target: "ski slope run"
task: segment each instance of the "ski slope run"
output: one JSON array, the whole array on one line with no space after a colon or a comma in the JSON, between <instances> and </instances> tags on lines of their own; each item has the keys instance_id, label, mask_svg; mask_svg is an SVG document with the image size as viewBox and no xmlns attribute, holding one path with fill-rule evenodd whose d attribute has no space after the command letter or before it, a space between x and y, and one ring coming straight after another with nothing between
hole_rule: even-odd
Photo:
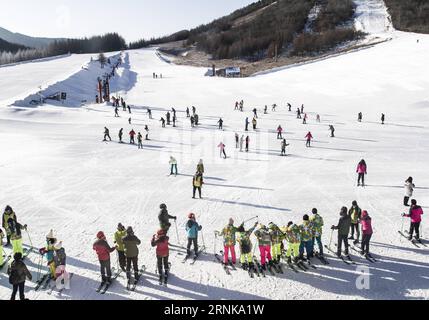
<instances>
[{"instance_id":1,"label":"ski slope run","mask_svg":"<svg viewBox=\"0 0 429 320\"><path fill-rule=\"evenodd\" d=\"M130 63L124 63L116 79L115 88L133 108L133 125L127 125L129 115L121 112L121 118L115 118L112 106L88 104L78 109L47 105L35 108L8 107L4 104L0 109L0 175L2 179L1 206L12 205L22 223L28 224L32 242L37 247L44 246L44 237L52 227L68 253L68 271L74 273L70 290L61 294L33 291L34 283L27 282L27 296L31 299L314 299L429 299L428 250L424 247L417 248L398 235L402 222L403 181L413 175L417 187L414 196L427 212L429 181L427 166L429 155L428 127L429 93L428 63L429 37L410 34L398 33L394 40L374 47L318 62L252 78L230 79L203 77L205 69L167 64L151 49L126 52ZM237 224L258 214L261 223L285 225L290 221L301 223L302 216L316 206L325 220L324 243L329 243L330 226L337 223L340 207L350 205L354 199L373 217L374 233L371 250L379 262L374 265L352 253L358 263L370 267L370 290L359 290L355 284L360 271L328 255L330 266L317 265L318 269L296 274L288 270L282 275L251 279L245 271L233 271L230 277L213 258L213 249L220 250L221 242L215 243L214 230L220 230L232 216ZM142 242L139 259L149 269L135 292L128 293L123 275L103 297L95 292L99 282L98 262L92 247L97 231L104 230L111 245L118 222L132 226ZM158 227L157 217L160 203L166 203L171 214L178 216L179 240L173 227L170 235L172 244L185 245L184 225L189 212L194 212L202 226L207 252L192 266L182 263L184 249L171 247L172 274L168 288L159 287L155 270L155 253L149 242ZM46 71L27 64L8 70L9 81L3 84L2 100L22 94L16 87L23 73L42 80ZM241 153L234 149L234 133L244 134L244 121L254 107L259 109L258 131L250 133L250 153ZM118 129L142 131L146 123L149 127L151 140L144 143L144 150L116 142ZM205 159L206 183L203 187L203 200L192 200L192 176L199 158ZM366 159L368 165L367 188L357 188L355 170L358 160ZM178 110L178 127L162 129L159 120L172 106ZM296 108L303 103L310 118L306 126L285 108L288 101ZM202 122L199 128L191 129L183 110L194 105ZM289 157L280 157L280 141L276 139L275 130L280 123L285 130ZM9 299L10 287L4 269L0 275L0 299ZM169 155L175 156L179 164L179 177L169 177ZM36 278L38 255L32 253L26 263ZM315 138L313 148L305 148L304 137L309 130ZM277 111L263 116L262 107L275 103L279 106ZM114 142L102 143L104 125L109 128ZM220 159L217 144L225 142L228 159ZM245 113L234 111L234 103L243 98L245 102ZM69 88L80 88L71 76L60 83ZM329 138L328 124L336 127L336 138ZM224 131L217 130L216 124L220 116L224 121ZM149 121L145 107L152 107L154 119ZM365 115L362 124L356 121L359 110ZM386 114L386 125L382 126L379 120L382 112ZM152 79L152 72L163 74L163 79ZM424 219L423 238L428 234L429 229ZM322 123L315 122L316 114L321 114ZM62 78L57 74L51 70L51 77ZM24 243L29 244L28 236L24 233ZM23 93L32 86L22 86ZM112 265L117 263L112 254Z\"/></svg>"}]
</instances>

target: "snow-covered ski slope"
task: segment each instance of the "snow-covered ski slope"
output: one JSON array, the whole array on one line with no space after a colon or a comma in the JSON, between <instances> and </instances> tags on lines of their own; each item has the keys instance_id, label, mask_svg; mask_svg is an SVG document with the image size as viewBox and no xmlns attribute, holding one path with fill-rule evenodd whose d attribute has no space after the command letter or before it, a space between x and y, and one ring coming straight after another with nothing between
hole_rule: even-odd
<instances>
[{"instance_id":1,"label":"snow-covered ski slope","mask_svg":"<svg viewBox=\"0 0 429 320\"><path fill-rule=\"evenodd\" d=\"M27 296L31 299L386 299L429 299L428 248L417 248L398 235L402 222L403 181L413 175L417 187L414 196L428 213L429 177L427 171L429 156L429 88L428 67L429 36L399 33L393 40L374 47L310 64L252 78L230 79L203 77L205 69L168 64L160 60L153 49L129 51L129 63L122 66L136 76L118 77L114 87L133 107L133 126L127 125L128 113L114 119L113 107L92 105L76 108L46 106L26 109L2 106L0 110L0 148L1 206L12 205L22 223L28 224L33 245L42 248L45 236L52 227L66 248L69 272L74 272L71 290L58 295L31 291L35 283L27 282ZM220 230L232 216L237 223L257 215L262 223L275 222L282 226L291 221L301 223L302 216L316 206L325 220L324 243L329 243L330 226L337 223L340 207L350 205L354 199L373 217L374 234L371 250L380 263L372 264L352 253L356 262L370 267L370 290L358 290L355 283L360 271L328 255L331 265L298 274L288 270L281 276L251 279L245 271L233 271L229 277L218 262L214 262L214 230ZM98 231L104 230L113 246L113 234L119 221L132 226L142 241L139 259L149 269L135 292L128 293L123 275L103 297L95 292L99 282L98 263L92 244ZM184 245L186 238L184 227L188 212L194 212L202 226L207 253L193 266L181 263L184 250L172 246L170 258L173 266L168 288L159 287L155 269L155 252L150 246L150 241L158 226L157 216L159 203L166 203L171 214L178 216L179 242L173 225L170 234L172 244ZM241 153L234 149L234 133L244 134L244 120L255 106L259 109L258 131L249 133L251 141L249 154ZM10 80L2 84L2 100L21 94L16 88L25 67L32 77L44 79L44 71L27 64L8 70ZM151 140L144 143L144 149L117 143L118 129L142 131L145 124L149 124ZM192 176L199 158L205 160L206 176L202 200L192 200ZM367 188L356 188L355 170L358 161L364 157L368 165ZM159 120L172 106L178 110L178 127L162 129ZM280 143L274 131L280 123L286 131L289 157L280 157ZM196 106L202 125L192 130L184 114L185 107ZM303 103L310 118L306 126L285 108L288 101L295 109ZM9 299L10 287L3 269L0 275L0 299ZM180 176L170 178L168 162L170 154L178 159ZM26 262L36 278L38 255L32 253ZM305 149L304 137L310 129L316 139L311 149ZM102 142L104 125L110 127L113 143ZM220 159L216 145L225 142L228 159ZM275 103L279 104L278 111L263 115L262 107ZM245 113L233 111L235 100L245 100ZM225 131L217 131L216 124L220 116L224 119ZM336 127L336 138L329 138L328 124ZM147 119L145 106L153 108L154 120ZM424 217L422 238L427 238L429 228ZM362 124L356 121L359 110L365 115ZM152 72L163 73L163 79L152 79ZM386 124L382 126L379 120L382 112L386 114ZM322 123L315 122L316 114L321 114ZM216 251L221 250L221 242L216 243ZM24 231L24 243L30 243ZM112 264L117 264L113 253Z\"/></svg>"}]
</instances>

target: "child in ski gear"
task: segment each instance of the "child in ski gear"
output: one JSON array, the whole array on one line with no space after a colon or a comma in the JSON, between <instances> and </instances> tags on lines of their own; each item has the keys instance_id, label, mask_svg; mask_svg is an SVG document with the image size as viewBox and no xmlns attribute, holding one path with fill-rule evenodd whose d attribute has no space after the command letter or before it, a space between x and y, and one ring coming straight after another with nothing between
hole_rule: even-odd
<instances>
[{"instance_id":1,"label":"child in ski gear","mask_svg":"<svg viewBox=\"0 0 429 320\"><path fill-rule=\"evenodd\" d=\"M166 127L165 120L162 116L160 120L160 121L162 124L162 128L165 128Z\"/></svg>"},{"instance_id":2,"label":"child in ski gear","mask_svg":"<svg viewBox=\"0 0 429 320\"><path fill-rule=\"evenodd\" d=\"M221 117L220 119L217 123L219 124L219 130L223 130L223 121Z\"/></svg>"},{"instance_id":3,"label":"child in ski gear","mask_svg":"<svg viewBox=\"0 0 429 320\"><path fill-rule=\"evenodd\" d=\"M282 245L283 237L284 237L283 233L278 226L271 222L270 222L268 226L271 239L271 246L273 263L278 264L279 264L281 260L282 250Z\"/></svg>"},{"instance_id":4,"label":"child in ski gear","mask_svg":"<svg viewBox=\"0 0 429 320\"><path fill-rule=\"evenodd\" d=\"M282 135L283 129L280 124L277 129L277 139L283 139Z\"/></svg>"},{"instance_id":5,"label":"child in ski gear","mask_svg":"<svg viewBox=\"0 0 429 320\"><path fill-rule=\"evenodd\" d=\"M381 120L383 126L385 122L385 114L383 113L381 117Z\"/></svg>"},{"instance_id":6,"label":"child in ski gear","mask_svg":"<svg viewBox=\"0 0 429 320\"><path fill-rule=\"evenodd\" d=\"M354 241L354 245L355 244L359 243L360 234L359 227L359 222L361 218L361 214L362 212L357 203L357 201L353 201L352 203L352 207L349 209L348 213L351 219L351 236L347 239L352 240L354 240L354 234L356 230L356 241Z\"/></svg>"},{"instance_id":7,"label":"child in ski gear","mask_svg":"<svg viewBox=\"0 0 429 320\"><path fill-rule=\"evenodd\" d=\"M252 122L253 128L253 130L256 130L257 128L257 122L256 118L253 118Z\"/></svg>"},{"instance_id":8,"label":"child in ski gear","mask_svg":"<svg viewBox=\"0 0 429 320\"><path fill-rule=\"evenodd\" d=\"M254 226L250 229L246 231L243 224L238 227L236 231L238 234L237 242L239 243L240 249L240 261L244 270L249 269L255 269L253 261L253 255L252 251L253 245L250 239L251 235L257 227L258 223L256 222ZM224 261L227 263L227 260Z\"/></svg>"},{"instance_id":9,"label":"child in ski gear","mask_svg":"<svg viewBox=\"0 0 429 320\"><path fill-rule=\"evenodd\" d=\"M146 133L145 138L145 140L149 140L148 136L149 134L149 129L147 125L145 125L144 129Z\"/></svg>"},{"instance_id":10,"label":"child in ski gear","mask_svg":"<svg viewBox=\"0 0 429 320\"><path fill-rule=\"evenodd\" d=\"M122 141L123 135L123 128L121 128L118 134L120 144L121 143L124 141Z\"/></svg>"},{"instance_id":11,"label":"child in ski gear","mask_svg":"<svg viewBox=\"0 0 429 320\"><path fill-rule=\"evenodd\" d=\"M365 209L363 212L362 210L361 220L360 220L362 227L362 233L361 254L363 255L367 255L369 254L369 250L370 242L373 232L372 225L372 220L367 211Z\"/></svg>"},{"instance_id":12,"label":"child in ski gear","mask_svg":"<svg viewBox=\"0 0 429 320\"><path fill-rule=\"evenodd\" d=\"M284 140L281 143L281 156L286 156L286 147L290 145L288 143L287 145L286 139L282 139Z\"/></svg>"},{"instance_id":13,"label":"child in ski gear","mask_svg":"<svg viewBox=\"0 0 429 320\"><path fill-rule=\"evenodd\" d=\"M347 207L342 207L340 214L340 217L338 225L336 226L333 225L331 228L333 230L338 230L338 239L337 256L340 257L342 256L342 245L344 242L345 250L345 255L348 256L349 254L349 250L348 235L350 231L351 221L351 219L347 211Z\"/></svg>"},{"instance_id":14,"label":"child in ski gear","mask_svg":"<svg viewBox=\"0 0 429 320\"><path fill-rule=\"evenodd\" d=\"M12 295L10 300L15 300L16 294L19 291L20 300L29 300L25 298L24 290L25 288L25 283L26 279L32 281L32 276L22 259L22 254L18 252L14 254L14 260L8 269L7 272L9 276L9 282L13 287Z\"/></svg>"},{"instance_id":15,"label":"child in ski gear","mask_svg":"<svg viewBox=\"0 0 429 320\"><path fill-rule=\"evenodd\" d=\"M331 137L335 137L335 129L333 125L329 125L329 129L331 132Z\"/></svg>"},{"instance_id":16,"label":"child in ski gear","mask_svg":"<svg viewBox=\"0 0 429 320\"><path fill-rule=\"evenodd\" d=\"M50 230L50 231L46 237L46 247L39 249L39 253L42 255L46 254L47 264L49 268L50 272L50 277L55 280L55 268L54 253L55 249L54 247L57 241L53 234L53 230Z\"/></svg>"},{"instance_id":17,"label":"child in ski gear","mask_svg":"<svg viewBox=\"0 0 429 320\"><path fill-rule=\"evenodd\" d=\"M131 265L133 266L134 274L134 281L138 281L139 277L138 258L139 253L138 246L141 242L134 234L132 227L128 227L126 231L126 236L122 239L124 244L126 260L126 267L127 279L130 280L131 278Z\"/></svg>"},{"instance_id":18,"label":"child in ski gear","mask_svg":"<svg viewBox=\"0 0 429 320\"><path fill-rule=\"evenodd\" d=\"M2 222L2 226L6 231L7 240L6 247L10 245L11 244L10 242L11 232L9 227L8 222L11 218L15 220L16 222L17 218L17 217L15 213L12 208L8 205L7 205L4 211L3 216Z\"/></svg>"},{"instance_id":19,"label":"child in ski gear","mask_svg":"<svg viewBox=\"0 0 429 320\"><path fill-rule=\"evenodd\" d=\"M120 223L119 222L117 229L117 230L114 235L114 244L116 245L116 249L118 254L118 259L120 268L125 272L126 270L126 264L125 249L123 241L123 239L126 235L126 231L124 226Z\"/></svg>"},{"instance_id":20,"label":"child in ski gear","mask_svg":"<svg viewBox=\"0 0 429 320\"><path fill-rule=\"evenodd\" d=\"M220 148L220 157L222 157L222 154L226 160L227 156L225 150L225 146L226 148L225 143L224 145L221 141L220 144L219 143L218 148Z\"/></svg>"},{"instance_id":21,"label":"child in ski gear","mask_svg":"<svg viewBox=\"0 0 429 320\"><path fill-rule=\"evenodd\" d=\"M231 253L232 263L236 265L236 251L235 253L236 237L237 229L234 225L234 220L230 217L228 225L224 227L220 233L217 231L215 232L216 236L219 235L223 237L224 243L224 263L228 265L229 259L229 253Z\"/></svg>"},{"instance_id":22,"label":"child in ski gear","mask_svg":"<svg viewBox=\"0 0 429 320\"><path fill-rule=\"evenodd\" d=\"M130 140L130 144L134 144L133 145L135 144L135 140L134 138L136 134L134 130L133 129L129 132Z\"/></svg>"},{"instance_id":23,"label":"child in ski gear","mask_svg":"<svg viewBox=\"0 0 429 320\"><path fill-rule=\"evenodd\" d=\"M197 171L193 178L193 197L191 198L195 199L195 194L198 189L199 196L200 200L202 197L201 190L204 183L203 181L203 177L201 173Z\"/></svg>"},{"instance_id":24,"label":"child in ski gear","mask_svg":"<svg viewBox=\"0 0 429 320\"><path fill-rule=\"evenodd\" d=\"M141 133L139 131L137 136L138 144L138 149L143 149L143 145L142 142L143 138Z\"/></svg>"},{"instance_id":25,"label":"child in ski gear","mask_svg":"<svg viewBox=\"0 0 429 320\"><path fill-rule=\"evenodd\" d=\"M311 147L311 141L313 138L312 134L310 133L312 132L308 132L306 136L305 135L306 141L306 147Z\"/></svg>"},{"instance_id":26,"label":"child in ski gear","mask_svg":"<svg viewBox=\"0 0 429 320\"><path fill-rule=\"evenodd\" d=\"M171 219L176 221L178 217L169 215L167 208L168 207L164 204L161 204L160 207L160 212L158 216L159 221L160 225L160 228L166 231L167 234L170 227L171 227L171 223L168 221Z\"/></svg>"},{"instance_id":27,"label":"child in ski gear","mask_svg":"<svg viewBox=\"0 0 429 320\"><path fill-rule=\"evenodd\" d=\"M110 132L109 134L109 130L106 126L104 129L104 137L103 141L107 141L107 137L109 140L110 141L111 141Z\"/></svg>"},{"instance_id":28,"label":"child in ski gear","mask_svg":"<svg viewBox=\"0 0 429 320\"><path fill-rule=\"evenodd\" d=\"M12 244L13 252L14 254L18 252L22 254L23 256L22 237L22 229L26 229L27 227L26 225L22 225L16 221L13 217L10 217L7 223L8 223L8 227L10 231L10 240Z\"/></svg>"},{"instance_id":29,"label":"child in ski gear","mask_svg":"<svg viewBox=\"0 0 429 320\"><path fill-rule=\"evenodd\" d=\"M413 195L413 193L415 186L413 182L413 178L411 177L409 177L405 182L405 191L404 202L404 206L410 207L409 206L408 201Z\"/></svg>"},{"instance_id":30,"label":"child in ski gear","mask_svg":"<svg viewBox=\"0 0 429 320\"><path fill-rule=\"evenodd\" d=\"M358 122L362 122L363 116L362 112L359 112L358 117Z\"/></svg>"},{"instance_id":31,"label":"child in ski gear","mask_svg":"<svg viewBox=\"0 0 429 320\"><path fill-rule=\"evenodd\" d=\"M177 175L178 173L177 164L177 160L172 156L170 156L170 159L169 163L171 167L171 171L170 175L174 175L173 174Z\"/></svg>"},{"instance_id":32,"label":"child in ski gear","mask_svg":"<svg viewBox=\"0 0 429 320\"><path fill-rule=\"evenodd\" d=\"M302 260L304 260L304 248L306 252L307 259L309 259L313 257L313 247L314 249L313 240L314 233L313 231L313 227L311 223L308 215L304 215L303 218L303 222L300 226L301 232L301 242L299 250L300 258Z\"/></svg>"},{"instance_id":33,"label":"child in ski gear","mask_svg":"<svg viewBox=\"0 0 429 320\"><path fill-rule=\"evenodd\" d=\"M54 248L54 260L56 268L55 274L56 278L56 287L58 290L65 289L69 290L70 288L70 276L68 272L66 270L66 254L61 241L55 245Z\"/></svg>"},{"instance_id":34,"label":"child in ski gear","mask_svg":"<svg viewBox=\"0 0 429 320\"><path fill-rule=\"evenodd\" d=\"M287 259L287 263L290 264L292 263L292 254L294 258L294 262L297 263L299 259L299 250L301 242L301 232L299 226L290 221L284 231L286 242L287 240L287 250L286 255Z\"/></svg>"},{"instance_id":35,"label":"child in ski gear","mask_svg":"<svg viewBox=\"0 0 429 320\"><path fill-rule=\"evenodd\" d=\"M165 280L168 278L169 270L169 238L166 234L165 230L160 229L155 236L154 234L151 241L151 246L156 248L157 265L158 269L159 278L160 282Z\"/></svg>"},{"instance_id":36,"label":"child in ski gear","mask_svg":"<svg viewBox=\"0 0 429 320\"><path fill-rule=\"evenodd\" d=\"M247 135L245 142L245 151L248 152L249 152L250 137L248 136Z\"/></svg>"},{"instance_id":37,"label":"child in ski gear","mask_svg":"<svg viewBox=\"0 0 429 320\"><path fill-rule=\"evenodd\" d=\"M408 214L403 213L403 217L407 217L411 218L411 221L409 233L409 240L412 240L414 231L416 235L415 238L417 241L420 240L420 235L419 231L421 222L422 220L421 216L423 215L423 211L421 207L417 205L417 201L413 198L411 201L411 207Z\"/></svg>"},{"instance_id":38,"label":"child in ski gear","mask_svg":"<svg viewBox=\"0 0 429 320\"><path fill-rule=\"evenodd\" d=\"M186 229L188 242L187 243L187 256L191 256L191 251L190 249L193 244L194 247L195 257L198 257L198 232L202 230L202 226L200 225L196 222L196 218L194 213L190 213L188 216L188 221L186 225Z\"/></svg>"},{"instance_id":39,"label":"child in ski gear","mask_svg":"<svg viewBox=\"0 0 429 320\"><path fill-rule=\"evenodd\" d=\"M117 249L114 247L110 247L107 241L104 233L101 231L97 233L97 239L93 245L93 249L96 253L100 264L100 269L102 280L102 282L110 283L111 281L112 273L111 268L110 253Z\"/></svg>"},{"instance_id":40,"label":"child in ski gear","mask_svg":"<svg viewBox=\"0 0 429 320\"><path fill-rule=\"evenodd\" d=\"M264 271L265 269L266 271L266 264L272 265L271 246L271 237L268 228L264 225L261 224L258 230L254 232L257 239L258 239L258 243L260 252L261 260L261 265Z\"/></svg>"},{"instance_id":41,"label":"child in ski gear","mask_svg":"<svg viewBox=\"0 0 429 320\"><path fill-rule=\"evenodd\" d=\"M312 224L313 236L313 241L312 239L313 244L312 247L314 252L314 247L317 241L318 249L319 249L318 254L319 256L323 257L324 254L322 241L322 237L324 222L323 218L318 214L318 211L315 207L312 211L312 215L313 214L310 218L310 223Z\"/></svg>"},{"instance_id":42,"label":"child in ski gear","mask_svg":"<svg viewBox=\"0 0 429 320\"><path fill-rule=\"evenodd\" d=\"M365 160L362 159L359 163L357 167L356 171L358 174L358 185L359 187L362 183L362 186L365 186L365 176L367 173L367 166Z\"/></svg>"}]
</instances>

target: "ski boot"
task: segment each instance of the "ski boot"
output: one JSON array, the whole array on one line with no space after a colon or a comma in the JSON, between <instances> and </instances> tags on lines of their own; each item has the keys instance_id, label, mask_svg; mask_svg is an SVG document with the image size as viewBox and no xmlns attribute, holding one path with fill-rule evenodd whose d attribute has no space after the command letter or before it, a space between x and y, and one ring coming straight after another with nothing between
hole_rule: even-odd
<instances>
[{"instance_id":1,"label":"ski boot","mask_svg":"<svg viewBox=\"0 0 429 320\"><path fill-rule=\"evenodd\" d=\"M165 276L161 275L159 277L159 285L163 285L164 281L164 277Z\"/></svg>"},{"instance_id":2,"label":"ski boot","mask_svg":"<svg viewBox=\"0 0 429 320\"><path fill-rule=\"evenodd\" d=\"M242 269L244 270L248 270L248 264L247 263L243 263L242 265Z\"/></svg>"}]
</instances>

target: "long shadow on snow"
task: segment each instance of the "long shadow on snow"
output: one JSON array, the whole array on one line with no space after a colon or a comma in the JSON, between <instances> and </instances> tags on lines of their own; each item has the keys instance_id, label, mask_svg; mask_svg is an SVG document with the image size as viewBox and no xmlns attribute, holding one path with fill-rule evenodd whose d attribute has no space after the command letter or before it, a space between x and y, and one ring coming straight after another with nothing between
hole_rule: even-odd
<instances>
[{"instance_id":1,"label":"long shadow on snow","mask_svg":"<svg viewBox=\"0 0 429 320\"><path fill-rule=\"evenodd\" d=\"M260 205L242 202L232 201L218 199L212 198L205 198L202 200L211 201L209 202L223 203L227 204L236 205L247 206L256 208L272 210L288 212L292 211L291 210L286 208L275 207L264 205Z\"/></svg>"}]
</instances>

